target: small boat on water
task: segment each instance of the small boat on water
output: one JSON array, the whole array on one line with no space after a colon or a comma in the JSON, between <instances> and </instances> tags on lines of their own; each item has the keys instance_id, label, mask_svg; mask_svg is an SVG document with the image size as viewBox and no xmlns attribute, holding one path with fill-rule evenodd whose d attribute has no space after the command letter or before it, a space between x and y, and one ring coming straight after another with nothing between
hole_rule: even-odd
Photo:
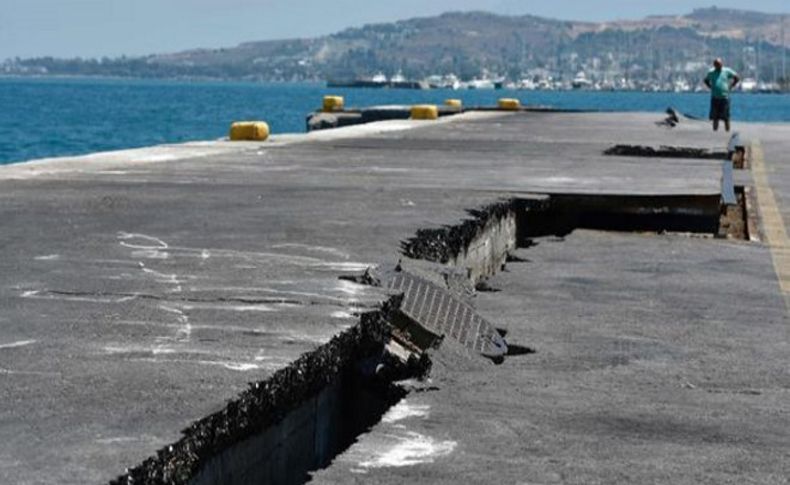
<instances>
[{"instance_id":1,"label":"small boat on water","mask_svg":"<svg viewBox=\"0 0 790 485\"><path fill-rule=\"evenodd\" d=\"M576 76L571 83L572 88L577 90L582 89L590 89L593 87L593 83L588 79L583 71L580 71Z\"/></svg>"},{"instance_id":2,"label":"small boat on water","mask_svg":"<svg viewBox=\"0 0 790 485\"><path fill-rule=\"evenodd\" d=\"M331 80L327 82L327 87L332 88L383 88L406 89L416 89L421 90L430 88L429 83L422 81L414 81L408 80L400 71L389 79L385 74L380 72L369 78L361 78L353 80Z\"/></svg>"}]
</instances>

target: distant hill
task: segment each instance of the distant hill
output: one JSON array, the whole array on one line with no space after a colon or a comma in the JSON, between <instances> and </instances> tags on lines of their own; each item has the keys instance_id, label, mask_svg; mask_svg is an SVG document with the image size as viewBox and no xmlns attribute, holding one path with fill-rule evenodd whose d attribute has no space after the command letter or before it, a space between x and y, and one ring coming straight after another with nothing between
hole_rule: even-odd
<instances>
[{"instance_id":1,"label":"distant hill","mask_svg":"<svg viewBox=\"0 0 790 485\"><path fill-rule=\"evenodd\" d=\"M715 56L723 56L740 71L753 72L759 66L761 78L769 79L780 73L782 15L714 8L696 10L686 16L662 16L598 23L561 21L531 16L505 16L482 12L448 13L438 16L351 28L332 35L306 39L279 40L245 43L233 48L203 49L133 58L101 59L63 59L43 58L8 61L0 70L34 73L100 75L147 77L267 80L318 80L370 76L380 71L391 76L400 70L408 78L423 78L428 75L453 73L466 80L487 73L518 79L533 72L545 72L557 77L573 77L580 69L595 74L668 79L683 73L696 73Z\"/></svg>"}]
</instances>

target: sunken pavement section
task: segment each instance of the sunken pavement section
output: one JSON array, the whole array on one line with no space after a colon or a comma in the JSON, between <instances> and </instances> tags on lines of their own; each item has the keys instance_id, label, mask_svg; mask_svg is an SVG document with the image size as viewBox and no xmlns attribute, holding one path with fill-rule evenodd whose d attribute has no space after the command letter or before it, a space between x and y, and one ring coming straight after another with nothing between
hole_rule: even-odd
<instances>
[{"instance_id":1,"label":"sunken pavement section","mask_svg":"<svg viewBox=\"0 0 790 485\"><path fill-rule=\"evenodd\" d=\"M302 483L312 469L316 483L491 483L781 483L790 473L790 402L788 398L787 244L790 126L740 125L750 168L724 176L718 152L727 151L728 135L711 133L706 123L683 119L667 127L657 114L525 113L466 113L436 122L392 121L251 143L190 144L11 166L0 169L0 377L3 381L0 411L0 478L6 483ZM740 215L721 224L722 178L739 186ZM727 239L718 226L738 226L741 240Z\"/></svg>"}]
</instances>

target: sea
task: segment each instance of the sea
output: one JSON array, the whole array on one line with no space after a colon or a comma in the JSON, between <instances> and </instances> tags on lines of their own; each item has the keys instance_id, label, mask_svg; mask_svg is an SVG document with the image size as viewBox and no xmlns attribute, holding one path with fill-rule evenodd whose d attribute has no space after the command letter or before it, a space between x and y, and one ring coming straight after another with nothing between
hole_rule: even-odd
<instances>
[{"instance_id":1,"label":"sea","mask_svg":"<svg viewBox=\"0 0 790 485\"><path fill-rule=\"evenodd\" d=\"M334 89L316 83L266 83L204 82L79 78L0 78L0 165L43 158L85 154L95 152L198 140L218 139L226 135L231 122L241 120L266 120L274 133L304 133L306 114L320 107L324 94L344 95L347 106L368 106L390 104L442 103L447 98L459 98L467 105L495 105L499 97L518 97L523 104L548 106L565 109L617 111L663 111L670 106L690 116L707 117L709 98L706 93L649 93L635 92L464 90ZM790 94L733 94L733 118L737 121L790 122Z\"/></svg>"}]
</instances>

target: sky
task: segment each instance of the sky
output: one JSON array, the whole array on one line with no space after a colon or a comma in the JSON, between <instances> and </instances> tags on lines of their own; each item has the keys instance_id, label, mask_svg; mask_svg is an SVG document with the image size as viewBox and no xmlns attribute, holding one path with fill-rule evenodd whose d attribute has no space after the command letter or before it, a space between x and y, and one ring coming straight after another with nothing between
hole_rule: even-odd
<instances>
[{"instance_id":1,"label":"sky","mask_svg":"<svg viewBox=\"0 0 790 485\"><path fill-rule=\"evenodd\" d=\"M717 6L790 14L790 0L752 0L748 2L728 0L670 0L647 2L638 0L286 0L0 0L0 59L49 55L57 57L91 57L153 54L202 47L229 47L247 41L316 36L336 32L347 27L461 10L483 10L506 14L529 14L562 19L595 21L640 18L648 15L689 13L694 8L711 6L715 1Z\"/></svg>"}]
</instances>

